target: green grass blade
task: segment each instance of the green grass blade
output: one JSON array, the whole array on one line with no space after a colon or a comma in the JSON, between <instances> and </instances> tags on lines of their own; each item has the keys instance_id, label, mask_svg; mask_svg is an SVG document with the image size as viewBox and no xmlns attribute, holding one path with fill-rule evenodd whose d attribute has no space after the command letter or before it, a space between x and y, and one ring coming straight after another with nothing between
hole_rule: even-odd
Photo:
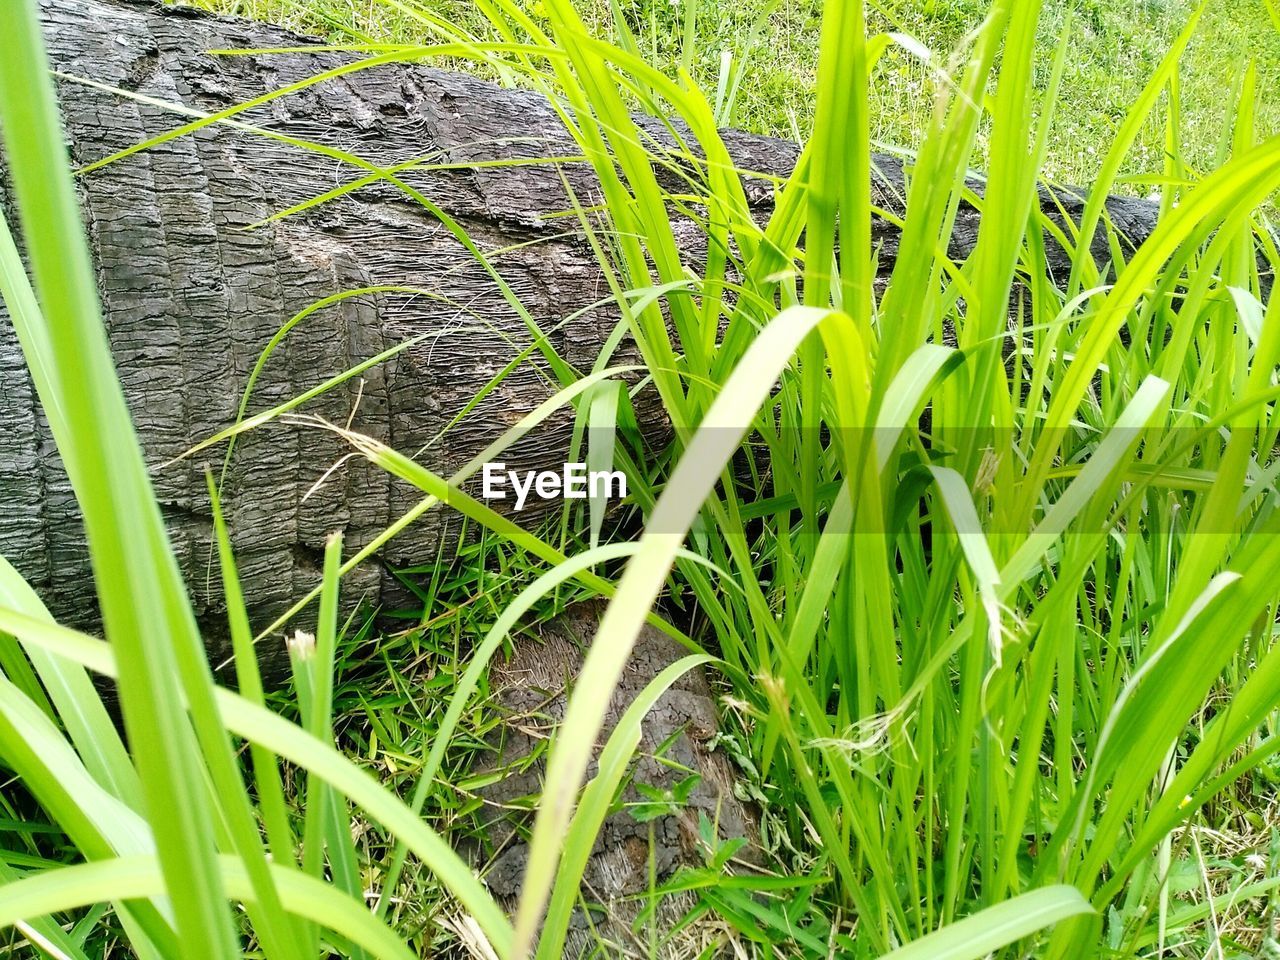
<instances>
[{"instance_id":1,"label":"green grass blade","mask_svg":"<svg viewBox=\"0 0 1280 960\"><path fill-rule=\"evenodd\" d=\"M165 892L165 878L156 857L134 855L53 870L0 886L0 926L10 926L26 919L103 902L114 897L126 900L159 896ZM412 960L413 955L402 941L360 906L325 883L286 867L271 867L273 887L280 890L285 908L325 927L382 960ZM223 881L231 896L251 903L256 889L237 859L224 856L215 861Z\"/></svg>"},{"instance_id":2,"label":"green grass blade","mask_svg":"<svg viewBox=\"0 0 1280 960\"><path fill-rule=\"evenodd\" d=\"M180 936L229 958L239 950L213 859L214 848L206 828L212 813L198 764L200 753L180 705L171 694L181 660L205 662L174 558L167 545L145 467L112 364L96 294L96 281L83 236L35 5L24 1L10 6L10 41L0 65L0 117L25 240L47 330L44 358L56 396L46 398L77 428L57 438L73 468L72 480L84 516L106 632L122 650L121 705L138 762L146 805L169 883L190 894L174 902Z\"/></svg>"},{"instance_id":3,"label":"green grass blade","mask_svg":"<svg viewBox=\"0 0 1280 960\"><path fill-rule=\"evenodd\" d=\"M1091 913L1093 909L1077 889L1069 886L1055 886L1033 891L986 909L915 941L884 956L881 960L980 960L997 950L1070 917Z\"/></svg>"},{"instance_id":4,"label":"green grass blade","mask_svg":"<svg viewBox=\"0 0 1280 960\"><path fill-rule=\"evenodd\" d=\"M748 427L744 415L757 409L803 338L831 314L825 311L796 307L781 313L759 336L712 405L669 482L668 491L659 502L643 539L602 619L598 639L587 655L574 696L570 699L560 737L550 756L546 778L548 786L536 819L517 918L513 957L528 953L554 879L560 842L571 818L576 796L610 697L640 629L699 508L716 483L724 465Z\"/></svg>"}]
</instances>

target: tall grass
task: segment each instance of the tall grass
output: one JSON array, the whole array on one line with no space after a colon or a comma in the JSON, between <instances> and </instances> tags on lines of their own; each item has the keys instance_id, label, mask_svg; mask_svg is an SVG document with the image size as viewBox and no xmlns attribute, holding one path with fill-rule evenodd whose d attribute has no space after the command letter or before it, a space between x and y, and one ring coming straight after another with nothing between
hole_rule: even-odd
<instances>
[{"instance_id":1,"label":"tall grass","mask_svg":"<svg viewBox=\"0 0 1280 960\"><path fill-rule=\"evenodd\" d=\"M764 226L755 222L705 92L647 66L634 39L611 45L591 35L570 0L544 0L539 21L509 0L479 4L505 43L481 48L440 22L441 46L374 49L374 62L447 53L496 63L552 96L599 179L606 211L583 220L676 434L672 457L628 466L646 527L636 544L594 546L572 556L461 494L459 482L558 406L574 405L583 430L613 432L622 374L605 355L588 376L554 363L562 390L457 475L446 479L367 438L344 432L357 451L425 492L419 510L454 508L547 565L476 646L409 806L333 748L332 684L342 543L327 549L318 634L292 647L300 726L268 711L250 658L239 658L239 694L216 688L204 659L107 349L32 3L17 2L0 69L0 113L28 259L0 234L0 285L85 516L107 641L56 626L10 567L0 565L0 628L7 633L0 690L0 753L85 862L6 871L0 916L52 955L84 957L89 927L60 922L91 905L110 903L138 956L409 955L384 908L366 908L347 806L380 823L403 845L374 883L394 882L412 852L470 915L474 940L504 959L560 956L588 850L638 743L640 716L683 671L707 662L731 685L763 815L815 892L773 932L740 922L762 954L924 957L1149 955L1216 914L1215 899L1176 904L1166 886L1207 804L1247 798L1243 784L1275 756L1280 660L1273 643L1280 590L1274 455L1280 323L1265 274L1279 259L1259 209L1280 184L1280 141L1253 143L1247 78L1219 170L1189 183L1178 160L1175 75L1193 20L1120 128L1079 225L1053 224L1036 194L1068 38L1042 87L1032 83L1039 2L994 2L909 164L905 219L891 271L873 242L868 87L874 62L897 38L868 35L860 4L829 3L824 18L814 134ZM500 643L536 600L571 578L612 599L552 747L518 911L506 918L470 869L421 817L457 722ZM691 655L655 679L609 737L593 780L582 788L610 694L658 597L674 587L695 598L710 655ZM1163 222L1134 254L1113 236L1109 265L1088 253L1124 155L1167 94L1170 155ZM681 120L671 149L689 175L679 206L664 190L630 112L639 101ZM238 650L251 643L228 539L219 519L220 556ZM945 243L962 202L983 211L976 249L953 263ZM85 669L117 677L128 747L109 722ZM694 216L710 242L695 263L676 241L676 213ZM306 772L302 818L289 813L279 762ZM989 145L990 179L978 199L967 176L978 136ZM1070 277L1048 276L1045 242L1062 243L1074 261ZM232 749L238 739L251 744L252 791ZM592 569L626 559L617 583ZM351 178L395 178L364 163ZM730 464L746 445L753 470ZM1273 877L1233 896L1263 895Z\"/></svg>"}]
</instances>

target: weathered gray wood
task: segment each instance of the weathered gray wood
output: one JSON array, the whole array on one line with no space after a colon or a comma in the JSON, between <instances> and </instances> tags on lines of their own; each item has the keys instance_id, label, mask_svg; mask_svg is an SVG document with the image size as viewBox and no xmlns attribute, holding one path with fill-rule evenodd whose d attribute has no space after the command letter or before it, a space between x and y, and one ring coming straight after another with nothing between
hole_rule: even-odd
<instances>
[{"instance_id":1,"label":"weathered gray wood","mask_svg":"<svg viewBox=\"0 0 1280 960\"><path fill-rule=\"evenodd\" d=\"M359 287L400 284L436 294L372 293L321 310L295 330L268 364L250 411L263 410L405 339L428 333L430 338L308 406L308 412L355 426L447 475L548 395L548 377L540 361L525 363L454 430L427 446L482 385L531 340L531 334L472 255L429 211L386 183L376 183L305 213L259 227L259 220L360 176L350 165L222 124L111 164L81 178L82 200L114 352L178 555L202 619L218 634L222 607L210 553L210 515L202 474L220 463L221 449L166 466L168 459L232 423L247 377L264 346L287 319L322 298ZM254 109L236 118L280 135L324 143L386 167L413 159L454 164L507 158L572 156L576 149L548 103L537 95L422 66L386 65L342 77ZM315 584L324 536L341 528L350 548L360 547L418 500L419 494L357 458L347 462L307 498L303 495L348 449L324 430L277 423L240 440L225 498L252 616L260 626ZM216 57L210 49L295 46L306 41L273 27L126 0L44 0L46 35L57 71L207 113L225 109L352 59L333 53ZM403 170L401 178L453 217L484 250L566 360L588 369L617 320L609 308L587 309L607 292L590 250L564 218L546 218L568 207L561 174L581 199L594 197L594 178L583 164ZM0 550L30 579L58 618L92 627L95 607L77 510L8 321L0 310ZM163 109L67 80L59 89L75 163L87 164L178 125L182 119ZM426 515L346 581L347 591L395 603L394 566L429 561L453 545L459 521L447 508ZM782 141L730 132L726 139L741 168L780 178L791 170L798 148ZM559 464L567 447L568 419L561 416L529 438L509 460L530 465ZM1148 235L1156 214L1152 204L1115 198L1109 214L1136 244ZM900 213L903 172L897 159L880 157L874 199ZM963 257L977 236L977 213L965 208L956 226L952 252ZM883 267L893 264L897 231L886 221L876 223ZM748 180L749 194L763 217L773 200L768 177ZM1051 269L1066 269L1061 252L1051 250ZM645 127L661 140L661 123L648 121ZM283 643L265 654L279 663Z\"/></svg>"}]
</instances>

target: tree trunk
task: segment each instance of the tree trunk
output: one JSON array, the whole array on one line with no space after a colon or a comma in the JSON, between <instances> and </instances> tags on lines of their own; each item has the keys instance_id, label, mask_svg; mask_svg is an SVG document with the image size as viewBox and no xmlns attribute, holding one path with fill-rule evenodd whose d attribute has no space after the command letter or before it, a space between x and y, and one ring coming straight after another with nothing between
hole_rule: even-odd
<instances>
[{"instance_id":1,"label":"tree trunk","mask_svg":"<svg viewBox=\"0 0 1280 960\"><path fill-rule=\"evenodd\" d=\"M221 467L222 447L170 463L171 458L230 425L255 361L286 320L322 299L359 288L397 286L340 300L304 319L267 363L248 411L262 411L412 337L426 338L308 405L305 411L367 433L447 476L548 396L550 379L536 350L451 431L441 432L493 376L534 338L475 257L435 214L386 182L374 182L302 213L264 224L263 219L365 175L365 171L284 141L302 139L362 157L385 168L410 163L397 176L454 220L485 253L562 358L588 370L618 321L615 309L594 306L608 291L588 244L559 213L570 207L561 178L586 202L598 192L588 165L575 163L457 168L460 163L574 156L578 151L546 99L424 66L389 64L351 73L237 115L272 137L222 123L86 173L78 182L112 346L173 542L202 620L215 636L223 619L203 472ZM272 27L138 2L44 0L45 31L55 70L102 86L62 79L60 93L74 163L84 166L181 124L175 113L101 88L112 87L205 114L221 111L354 59L337 53L210 56L211 49L298 46L309 41ZM357 457L319 482L350 447L325 429L276 422L239 439L224 496L252 618L261 627L316 584L325 534L342 529L349 551L364 546L422 496ZM61 620L90 628L98 619L78 511L6 315L0 312L0 547ZM440 507L419 519L344 581L346 593L394 604L401 591L390 569L447 555L456 545L460 521ZM772 204L772 180L790 173L799 148L779 140L729 132L725 140L741 169L754 171L747 192L763 218ZM530 466L560 465L568 451L571 420L565 414L536 431L506 460ZM1113 199L1109 214L1136 245L1150 232L1156 207L1141 201ZM900 214L904 175L899 160L881 156L875 202ZM951 248L962 258L977 237L978 213L966 207L959 216ZM894 263L896 229L878 220L882 271ZM662 415L651 403L641 418L657 430ZM1065 256L1051 248L1051 268L1066 269ZM662 142L662 124L648 119L644 126ZM1068 214L1080 209L1077 197L1062 195ZM283 643L265 657L283 666Z\"/></svg>"}]
</instances>

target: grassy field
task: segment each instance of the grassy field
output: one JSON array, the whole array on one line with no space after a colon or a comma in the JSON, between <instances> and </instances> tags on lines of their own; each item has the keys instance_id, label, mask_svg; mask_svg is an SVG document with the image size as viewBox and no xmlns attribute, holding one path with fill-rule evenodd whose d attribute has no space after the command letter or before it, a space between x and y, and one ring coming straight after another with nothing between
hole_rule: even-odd
<instances>
[{"instance_id":1,"label":"grassy field","mask_svg":"<svg viewBox=\"0 0 1280 960\"><path fill-rule=\"evenodd\" d=\"M39 810L6 809L0 920L65 957L558 957L597 818L612 806L635 746L620 732L582 794L606 699L653 605L690 628L725 705L723 744L763 822L765 874L736 878L712 856L694 900L719 940L702 955L950 960L1280 956L1279 682L1280 520L1276 457L1280 306L1266 274L1280 262L1266 215L1280 180L1276 103L1280 26L1261 2L1210 4L1193 33L1185 4L928 3L892 9L835 3L621 5L622 30L605 4L307 4L237 3L233 9L372 45L513 35L525 46L472 67L565 99L604 195L598 250L653 389L680 430L666 456L629 463L636 541L594 549L582 528L553 543L489 533L424 587L422 616L371 644L367 625L338 634L340 539L329 544L316 642L294 650L294 689L265 702L249 656L238 661L240 694L214 687L108 354L31 5L21 4L0 65L0 105L27 258L2 235L0 281L86 519L110 645L52 623L16 572L0 563L1 651L0 752ZM467 770L491 716L466 678L529 621L596 592L612 599L550 753L518 912L508 918L459 855L477 799ZM706 157L723 160L720 124L803 138L807 155L762 227L726 163L696 164L688 201L719 256L692 263L679 247L673 212L629 119L640 88L687 122ZM916 152L903 234L892 274L878 279L868 175L874 145ZM1167 214L1140 251L1101 265L1087 252L1110 190L1156 195ZM1036 185L1043 179L1098 184L1078 234L1060 236L1071 270L1050 279ZM971 169L990 171L976 249L953 263L944 242ZM586 425L614 431L626 390L602 405L576 398L583 371L565 370L560 395ZM107 718L87 671L117 675L129 749ZM428 493L444 481L369 444L359 452ZM237 641L247 642L229 539L221 535L221 563ZM638 931L639 955L678 955ZM756 472L728 468L745 444ZM694 83L667 79L683 60Z\"/></svg>"}]
</instances>

